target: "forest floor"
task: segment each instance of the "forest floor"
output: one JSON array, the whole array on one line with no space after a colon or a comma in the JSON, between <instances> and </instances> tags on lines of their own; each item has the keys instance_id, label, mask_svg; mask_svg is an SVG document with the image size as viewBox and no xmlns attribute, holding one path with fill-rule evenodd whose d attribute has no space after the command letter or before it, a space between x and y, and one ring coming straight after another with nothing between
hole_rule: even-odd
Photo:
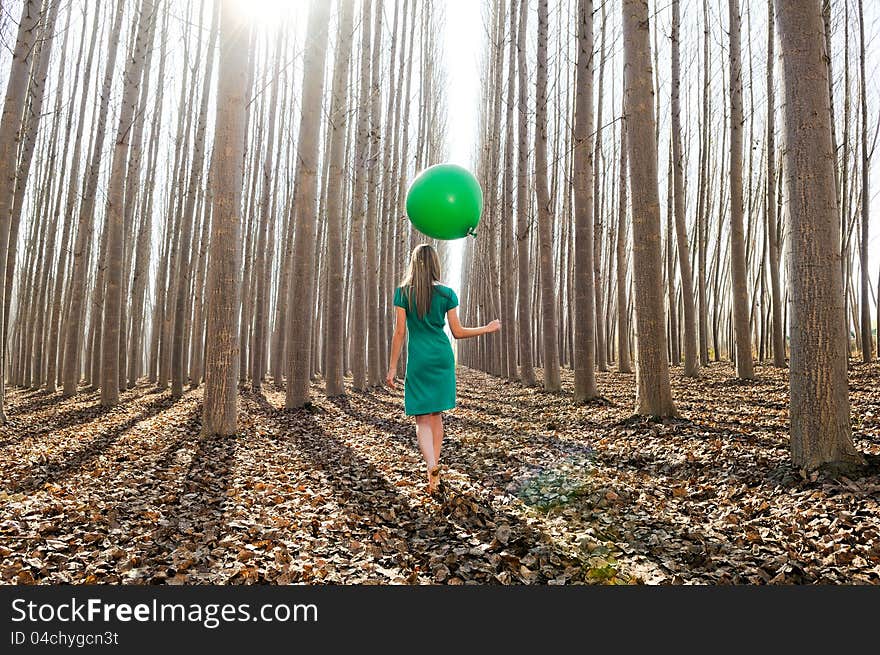
<instances>
[{"instance_id":1,"label":"forest floor","mask_svg":"<svg viewBox=\"0 0 880 655\"><path fill-rule=\"evenodd\" d=\"M283 394L266 384L263 395L242 391L241 433L235 438L200 438L199 389L176 401L143 385L124 394L118 407L102 410L97 393L82 392L72 399L15 389L8 394L10 424L0 430L0 583L482 583L525 584L616 583L880 583L880 364L850 366L854 442L874 462L860 477L803 476L788 463L787 382L784 372L760 365L755 383L738 383L729 364L713 364L695 381L673 368L673 393L683 420L658 423L631 420L635 377L611 372L597 376L604 402L574 407L569 393L549 394L464 368L459 371L459 407L447 415L443 496L429 499L412 423L403 414L401 392L350 393L345 399L326 400L317 385L311 410L283 411ZM565 392L572 390L571 373L563 372Z\"/></svg>"}]
</instances>

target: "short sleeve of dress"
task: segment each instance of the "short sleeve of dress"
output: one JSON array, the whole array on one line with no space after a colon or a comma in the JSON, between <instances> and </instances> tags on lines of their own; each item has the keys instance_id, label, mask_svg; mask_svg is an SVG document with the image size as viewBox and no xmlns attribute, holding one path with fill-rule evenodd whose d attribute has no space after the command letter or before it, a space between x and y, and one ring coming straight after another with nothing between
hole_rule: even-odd
<instances>
[{"instance_id":1,"label":"short sleeve of dress","mask_svg":"<svg viewBox=\"0 0 880 655\"><path fill-rule=\"evenodd\" d=\"M459 301L455 291L449 288L449 294L447 302L447 306L446 310L447 312L452 309L459 305Z\"/></svg>"},{"instance_id":2,"label":"short sleeve of dress","mask_svg":"<svg viewBox=\"0 0 880 655\"><path fill-rule=\"evenodd\" d=\"M399 287L395 289L393 300L394 306L399 307L406 309L407 305L402 289Z\"/></svg>"}]
</instances>

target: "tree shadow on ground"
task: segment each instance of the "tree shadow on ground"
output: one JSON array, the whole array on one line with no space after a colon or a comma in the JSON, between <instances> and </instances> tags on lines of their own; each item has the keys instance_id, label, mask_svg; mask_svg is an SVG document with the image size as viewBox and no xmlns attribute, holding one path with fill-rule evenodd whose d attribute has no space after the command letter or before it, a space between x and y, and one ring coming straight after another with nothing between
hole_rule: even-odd
<instances>
[{"instance_id":1,"label":"tree shadow on ground","mask_svg":"<svg viewBox=\"0 0 880 655\"><path fill-rule=\"evenodd\" d=\"M11 431L15 434L0 442L0 448L18 443L26 439L37 439L74 425L84 426L107 415L118 407L104 407L98 402L87 406L75 406L44 417L39 428L33 429L25 425L15 425Z\"/></svg>"},{"instance_id":2,"label":"tree shadow on ground","mask_svg":"<svg viewBox=\"0 0 880 655\"><path fill-rule=\"evenodd\" d=\"M104 426L99 424L99 431L81 447L65 455L56 458L44 464L31 467L31 473L17 482L10 480L8 493L29 493L49 483L58 483L77 470L82 468L94 460L113 445L125 432L141 422L171 406L175 402L166 396L147 402L140 412L120 423Z\"/></svg>"},{"instance_id":3,"label":"tree shadow on ground","mask_svg":"<svg viewBox=\"0 0 880 655\"><path fill-rule=\"evenodd\" d=\"M195 421L196 427L190 434L169 445L156 467L167 464L186 443L194 441L196 448L174 494L175 500L170 503L157 502L169 522L155 531L149 557L159 564L151 582L163 582L165 578L175 574L172 552L183 548L192 558L187 567L187 575L201 575L214 571L216 563L211 552L216 546L216 542L223 536L225 507L235 460L241 436L201 435L200 415ZM163 490L157 487L156 493L161 495Z\"/></svg>"},{"instance_id":4,"label":"tree shadow on ground","mask_svg":"<svg viewBox=\"0 0 880 655\"><path fill-rule=\"evenodd\" d=\"M430 573L442 565L450 572L439 576L445 579L458 576L466 580L478 579L483 583L518 582L520 559L537 549L545 552L550 568L537 573L537 581L544 581L568 568L580 570L581 562L554 551L551 537L529 525L518 515L493 508L490 494L480 497L470 491L448 487L440 505L415 505L384 477L370 460L321 426L322 409L280 410L258 396L254 401L278 426L279 439L287 439L315 468L325 472L327 480L334 488L338 502L347 506L350 512L367 520L373 529L381 528L396 538L385 541L379 563L393 564L401 568L410 582L419 582L419 573ZM510 526L512 536L506 546L495 540L495 530L500 523ZM392 432L389 438L415 449L414 440ZM344 399L335 399L335 404L343 410L349 403ZM356 412L348 415L356 419Z\"/></svg>"},{"instance_id":5,"label":"tree shadow on ground","mask_svg":"<svg viewBox=\"0 0 880 655\"><path fill-rule=\"evenodd\" d=\"M8 404L8 413L10 417L17 415L22 415L48 408L66 400L60 393L48 394L44 389L36 390L7 389L6 400Z\"/></svg>"},{"instance_id":6,"label":"tree shadow on ground","mask_svg":"<svg viewBox=\"0 0 880 655\"><path fill-rule=\"evenodd\" d=\"M444 418L445 432L442 461L454 463L456 469L484 484L503 485L510 481L510 471L532 464L495 444L475 444L464 441L462 432L481 432L496 436L503 435L504 431L494 425L455 415L446 414ZM375 428L413 452L418 452L414 424L389 417L382 409L383 401L368 397L358 398L357 405L344 397L331 399L332 403L349 417L362 424ZM542 446L548 456L546 461L553 461L572 456L589 457L593 451L588 446L550 436L529 433L520 436L523 447ZM358 407L362 402L368 406L368 410Z\"/></svg>"}]
</instances>

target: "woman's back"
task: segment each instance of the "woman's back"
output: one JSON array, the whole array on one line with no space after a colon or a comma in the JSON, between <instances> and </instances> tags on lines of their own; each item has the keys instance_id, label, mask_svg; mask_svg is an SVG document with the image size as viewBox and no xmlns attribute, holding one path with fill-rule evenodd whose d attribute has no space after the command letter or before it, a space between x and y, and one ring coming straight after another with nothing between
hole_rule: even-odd
<instances>
[{"instance_id":1,"label":"woman's back","mask_svg":"<svg viewBox=\"0 0 880 655\"><path fill-rule=\"evenodd\" d=\"M455 363L451 344L444 330L446 312L458 305L457 295L448 287L435 283L432 288L430 307L423 317L419 316L414 295L408 287L397 287L393 304L406 310L406 323L409 336L407 347L408 356L405 383L405 401L406 413L410 415L425 414L448 410L455 406Z\"/></svg>"},{"instance_id":2,"label":"woman's back","mask_svg":"<svg viewBox=\"0 0 880 655\"><path fill-rule=\"evenodd\" d=\"M399 287L395 290L394 305L406 309L407 328L411 335L420 333L441 334L446 338L443 332L446 322L446 313L451 309L458 306L458 299L454 291L449 287L436 283L433 286L430 306L428 311L423 317L419 317L414 296L410 288Z\"/></svg>"}]
</instances>

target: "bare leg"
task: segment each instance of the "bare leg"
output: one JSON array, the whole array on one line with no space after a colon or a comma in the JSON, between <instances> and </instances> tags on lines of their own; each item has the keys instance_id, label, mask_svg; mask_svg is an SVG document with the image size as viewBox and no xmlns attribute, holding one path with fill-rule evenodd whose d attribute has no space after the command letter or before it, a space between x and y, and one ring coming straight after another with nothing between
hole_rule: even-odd
<instances>
[{"instance_id":1,"label":"bare leg","mask_svg":"<svg viewBox=\"0 0 880 655\"><path fill-rule=\"evenodd\" d=\"M433 445L435 460L438 464L440 461L440 455L442 443L444 435L444 430L442 414L438 412L430 415L433 438Z\"/></svg>"},{"instance_id":2,"label":"bare leg","mask_svg":"<svg viewBox=\"0 0 880 655\"><path fill-rule=\"evenodd\" d=\"M432 478L431 471L435 469L437 462L434 452L434 439L432 431L432 424L430 415L420 415L416 417L416 430L419 447L427 466L428 485L429 491L433 491L434 487Z\"/></svg>"}]
</instances>

